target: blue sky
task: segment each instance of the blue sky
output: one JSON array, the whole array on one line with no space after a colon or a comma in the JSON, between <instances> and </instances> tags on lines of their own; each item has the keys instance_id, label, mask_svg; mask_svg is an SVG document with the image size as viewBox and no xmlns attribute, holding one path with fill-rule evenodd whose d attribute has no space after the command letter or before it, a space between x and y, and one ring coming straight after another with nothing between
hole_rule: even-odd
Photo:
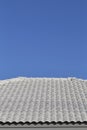
<instances>
[{"instance_id":1,"label":"blue sky","mask_svg":"<svg viewBox=\"0 0 87 130\"><path fill-rule=\"evenodd\" d=\"M0 79L3 79L16 77L20 76L33 77L75 77L86 78L87 80L87 0L0 0Z\"/></svg>"}]
</instances>

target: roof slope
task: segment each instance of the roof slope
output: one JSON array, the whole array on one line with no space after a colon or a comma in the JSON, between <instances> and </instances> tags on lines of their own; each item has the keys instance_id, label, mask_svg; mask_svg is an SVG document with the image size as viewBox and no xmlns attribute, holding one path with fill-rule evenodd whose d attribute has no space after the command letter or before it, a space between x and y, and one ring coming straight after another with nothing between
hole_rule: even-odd
<instances>
[{"instance_id":1,"label":"roof slope","mask_svg":"<svg viewBox=\"0 0 87 130\"><path fill-rule=\"evenodd\" d=\"M87 123L87 80L78 79L74 78L30 78L18 77L20 78L16 78L7 80L0 81L0 123L2 124L6 124L6 123L10 124L12 123L16 124L21 123L21 124L25 123L29 124L34 123L34 124L41 123L41 124L46 123L50 124L51 123L55 124L60 123L60 124L63 123Z\"/></svg>"}]
</instances>

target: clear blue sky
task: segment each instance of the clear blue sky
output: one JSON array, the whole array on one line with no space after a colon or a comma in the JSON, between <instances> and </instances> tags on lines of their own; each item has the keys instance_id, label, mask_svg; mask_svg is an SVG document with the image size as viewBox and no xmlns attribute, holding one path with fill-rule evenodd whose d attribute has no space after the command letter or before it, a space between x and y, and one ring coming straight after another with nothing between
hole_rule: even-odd
<instances>
[{"instance_id":1,"label":"clear blue sky","mask_svg":"<svg viewBox=\"0 0 87 130\"><path fill-rule=\"evenodd\" d=\"M9 78L21 76L34 77L78 77L87 79L87 0L0 0L0 79L4 79Z\"/></svg>"}]
</instances>

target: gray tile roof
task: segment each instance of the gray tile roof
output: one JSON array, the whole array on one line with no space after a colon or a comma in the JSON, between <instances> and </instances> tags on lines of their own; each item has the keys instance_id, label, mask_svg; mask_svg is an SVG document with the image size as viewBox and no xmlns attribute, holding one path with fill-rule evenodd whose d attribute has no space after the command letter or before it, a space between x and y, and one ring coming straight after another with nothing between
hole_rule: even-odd
<instances>
[{"instance_id":1,"label":"gray tile roof","mask_svg":"<svg viewBox=\"0 0 87 130\"><path fill-rule=\"evenodd\" d=\"M87 123L87 80L85 80L74 78L32 78L20 77L18 78L11 79L5 80L1 80L0 83L0 123L4 124L5 123L31 123L55 123L53 124L60 123Z\"/></svg>"}]
</instances>

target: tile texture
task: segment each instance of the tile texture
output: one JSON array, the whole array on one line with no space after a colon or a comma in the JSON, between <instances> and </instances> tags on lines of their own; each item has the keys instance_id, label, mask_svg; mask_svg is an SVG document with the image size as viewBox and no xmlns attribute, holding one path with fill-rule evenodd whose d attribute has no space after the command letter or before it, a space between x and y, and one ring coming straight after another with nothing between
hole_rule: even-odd
<instances>
[{"instance_id":1,"label":"tile texture","mask_svg":"<svg viewBox=\"0 0 87 130\"><path fill-rule=\"evenodd\" d=\"M0 122L3 123L7 123L5 122L12 123L20 123L18 122L25 123L55 123L65 123L63 122L72 123L80 122L79 123L87 122L87 80L85 80L74 78L32 78L20 77L18 78L11 79L5 80L1 80L0 83Z\"/></svg>"}]
</instances>

